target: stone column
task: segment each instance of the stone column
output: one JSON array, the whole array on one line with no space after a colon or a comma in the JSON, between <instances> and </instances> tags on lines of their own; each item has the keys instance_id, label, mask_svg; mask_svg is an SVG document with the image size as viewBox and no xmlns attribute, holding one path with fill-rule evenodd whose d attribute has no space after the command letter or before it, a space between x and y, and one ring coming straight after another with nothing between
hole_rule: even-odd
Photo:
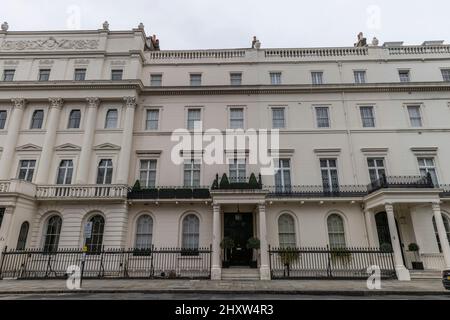
<instances>
[{"instance_id":1,"label":"stone column","mask_svg":"<svg viewBox=\"0 0 450 320\"><path fill-rule=\"evenodd\" d=\"M97 110L100 103L100 99L93 97L91 98L87 98L87 109L85 115L86 119L85 124L83 140L78 166L77 174L76 179L76 184L85 184L89 183L89 170L91 166L91 157L95 134L97 117Z\"/></svg>"},{"instance_id":2,"label":"stone column","mask_svg":"<svg viewBox=\"0 0 450 320\"><path fill-rule=\"evenodd\" d=\"M267 238L266 214L266 209L265 204L261 204L258 206L259 212L259 220L260 242L261 246L260 251L261 258L260 273L261 280L270 280L271 278L269 263L268 243Z\"/></svg>"},{"instance_id":3,"label":"stone column","mask_svg":"<svg viewBox=\"0 0 450 320\"><path fill-rule=\"evenodd\" d=\"M403 260L402 255L398 234L394 213L394 209L392 204L385 204L385 208L387 215L388 222L394 256L395 267L398 280L403 281L410 281L410 276L409 271L405 268Z\"/></svg>"},{"instance_id":4,"label":"stone column","mask_svg":"<svg viewBox=\"0 0 450 320\"><path fill-rule=\"evenodd\" d=\"M59 98L49 98L50 105L47 123L47 129L41 154L35 181L36 184L48 184L49 180L51 164L53 159L53 152L55 147L56 137L56 133L58 128L61 109L63 105L63 99Z\"/></svg>"},{"instance_id":5,"label":"stone column","mask_svg":"<svg viewBox=\"0 0 450 320\"><path fill-rule=\"evenodd\" d=\"M442 216L440 204L438 203L432 203L432 208L438 232L439 239L440 241L443 254L446 267L446 269L450 269L450 247L445 228Z\"/></svg>"},{"instance_id":6,"label":"stone column","mask_svg":"<svg viewBox=\"0 0 450 320\"><path fill-rule=\"evenodd\" d=\"M220 210L221 208L219 204L213 204L213 226L212 259L211 280L221 280L221 274L222 270L221 265L221 250L220 246L221 238L221 227Z\"/></svg>"},{"instance_id":7,"label":"stone column","mask_svg":"<svg viewBox=\"0 0 450 320\"><path fill-rule=\"evenodd\" d=\"M373 248L377 246L376 241L374 230L374 214L373 210L367 210L367 208L364 212L365 222L367 235L368 245Z\"/></svg>"},{"instance_id":8,"label":"stone column","mask_svg":"<svg viewBox=\"0 0 450 320\"><path fill-rule=\"evenodd\" d=\"M6 245L8 245L8 241L11 242L9 236L11 223L12 223L14 209L16 208L12 207L6 207L5 210L2 223L0 230L0 257L1 259L1 254L3 251Z\"/></svg>"},{"instance_id":9,"label":"stone column","mask_svg":"<svg viewBox=\"0 0 450 320\"><path fill-rule=\"evenodd\" d=\"M9 122L7 129L7 134L5 138L5 143L0 161L0 180L9 180L11 177L11 168L13 161L18 137L24 109L26 105L26 99L12 99L13 106L10 117Z\"/></svg>"},{"instance_id":10,"label":"stone column","mask_svg":"<svg viewBox=\"0 0 450 320\"><path fill-rule=\"evenodd\" d=\"M128 184L129 170L131 156L133 136L134 119L134 115L136 106L136 97L124 97L125 105L125 115L123 132L122 137L122 141L120 154L119 158L117 180L116 178L117 184Z\"/></svg>"}]
</instances>

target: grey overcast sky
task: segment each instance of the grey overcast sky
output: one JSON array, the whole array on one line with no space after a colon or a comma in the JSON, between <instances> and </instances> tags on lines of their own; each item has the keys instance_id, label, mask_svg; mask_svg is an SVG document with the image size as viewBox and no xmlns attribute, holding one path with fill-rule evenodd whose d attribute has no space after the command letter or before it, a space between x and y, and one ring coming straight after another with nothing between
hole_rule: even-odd
<instances>
[{"instance_id":1,"label":"grey overcast sky","mask_svg":"<svg viewBox=\"0 0 450 320\"><path fill-rule=\"evenodd\" d=\"M315 0L311 1L297 0L130 0L122 1L98 0L0 0L0 20L9 22L10 30L36 30L99 29L105 19L109 21L111 30L128 30L143 22L146 28L147 35L156 34L160 40L162 49L238 48L250 46L251 36L256 35L262 43L262 47L307 47L352 46L359 31L363 31L369 42L375 35L382 43L386 41L403 41L407 44L420 44L426 40L450 40L449 0Z\"/></svg>"}]
</instances>

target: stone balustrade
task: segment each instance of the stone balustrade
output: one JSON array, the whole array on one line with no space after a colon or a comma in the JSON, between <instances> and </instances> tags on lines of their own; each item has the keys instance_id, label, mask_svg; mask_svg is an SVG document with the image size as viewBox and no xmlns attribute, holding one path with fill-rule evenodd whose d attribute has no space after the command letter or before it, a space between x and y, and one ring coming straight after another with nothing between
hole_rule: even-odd
<instances>
[{"instance_id":1,"label":"stone balustrade","mask_svg":"<svg viewBox=\"0 0 450 320\"><path fill-rule=\"evenodd\" d=\"M4 193L9 192L10 186L10 182L8 181L0 181L0 193Z\"/></svg>"},{"instance_id":2,"label":"stone balustrade","mask_svg":"<svg viewBox=\"0 0 450 320\"><path fill-rule=\"evenodd\" d=\"M56 199L62 200L79 199L126 199L128 191L128 187L124 185L53 185L51 186L38 186L36 196L37 200Z\"/></svg>"}]
</instances>

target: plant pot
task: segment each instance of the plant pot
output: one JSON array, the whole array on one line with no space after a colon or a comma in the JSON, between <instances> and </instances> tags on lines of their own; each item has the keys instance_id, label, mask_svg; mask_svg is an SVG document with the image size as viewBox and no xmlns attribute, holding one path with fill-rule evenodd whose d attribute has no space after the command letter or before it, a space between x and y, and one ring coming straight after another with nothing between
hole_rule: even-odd
<instances>
[{"instance_id":1,"label":"plant pot","mask_svg":"<svg viewBox=\"0 0 450 320\"><path fill-rule=\"evenodd\" d=\"M412 262L412 268L415 270L424 270L424 266L423 262Z\"/></svg>"},{"instance_id":2,"label":"plant pot","mask_svg":"<svg viewBox=\"0 0 450 320\"><path fill-rule=\"evenodd\" d=\"M258 267L258 262L256 261L251 261L250 264L250 268L255 269L259 268Z\"/></svg>"},{"instance_id":3,"label":"plant pot","mask_svg":"<svg viewBox=\"0 0 450 320\"><path fill-rule=\"evenodd\" d=\"M230 262L228 261L223 261L222 264L222 268L228 269L230 266Z\"/></svg>"}]
</instances>

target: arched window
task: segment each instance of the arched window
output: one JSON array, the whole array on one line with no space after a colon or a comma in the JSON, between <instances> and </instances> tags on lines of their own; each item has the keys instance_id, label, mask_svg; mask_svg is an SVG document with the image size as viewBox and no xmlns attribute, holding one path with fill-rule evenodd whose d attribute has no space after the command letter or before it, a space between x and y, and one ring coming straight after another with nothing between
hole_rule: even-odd
<instances>
[{"instance_id":1,"label":"arched window","mask_svg":"<svg viewBox=\"0 0 450 320\"><path fill-rule=\"evenodd\" d=\"M108 129L113 129L117 128L118 118L118 113L117 109L111 109L107 111L105 123L105 128Z\"/></svg>"},{"instance_id":2,"label":"arched window","mask_svg":"<svg viewBox=\"0 0 450 320\"><path fill-rule=\"evenodd\" d=\"M81 115L81 111L77 109L75 109L70 112L69 119L68 128L71 129L79 129L80 127Z\"/></svg>"},{"instance_id":3,"label":"arched window","mask_svg":"<svg viewBox=\"0 0 450 320\"><path fill-rule=\"evenodd\" d=\"M147 249L151 248L152 244L153 221L152 217L148 215L142 215L137 221L136 236L135 247L138 249Z\"/></svg>"},{"instance_id":4,"label":"arched window","mask_svg":"<svg viewBox=\"0 0 450 320\"><path fill-rule=\"evenodd\" d=\"M343 219L340 215L336 214L331 214L328 218L327 220L328 232L330 247L333 248L346 248L345 232Z\"/></svg>"},{"instance_id":5,"label":"arched window","mask_svg":"<svg viewBox=\"0 0 450 320\"><path fill-rule=\"evenodd\" d=\"M72 183L73 167L73 161L71 160L62 160L59 165L56 184L59 185L69 185Z\"/></svg>"},{"instance_id":6,"label":"arched window","mask_svg":"<svg viewBox=\"0 0 450 320\"><path fill-rule=\"evenodd\" d=\"M96 253L101 251L102 250L103 242L103 238L105 222L104 218L100 215L96 215L92 217L91 217L88 222L92 224L92 228L91 237L86 239L86 244L89 253Z\"/></svg>"},{"instance_id":7,"label":"arched window","mask_svg":"<svg viewBox=\"0 0 450 320\"><path fill-rule=\"evenodd\" d=\"M296 246L296 241L295 224L294 219L291 215L287 214L284 214L279 217L278 221L279 239L279 243L281 248L295 248Z\"/></svg>"},{"instance_id":8,"label":"arched window","mask_svg":"<svg viewBox=\"0 0 450 320\"><path fill-rule=\"evenodd\" d=\"M392 245L391 240L391 238L389 226L386 212L381 212L377 214L376 213L375 218L380 248L383 244L387 244Z\"/></svg>"},{"instance_id":9,"label":"arched window","mask_svg":"<svg viewBox=\"0 0 450 320\"><path fill-rule=\"evenodd\" d=\"M61 217L56 215L53 215L48 219L45 230L44 239L44 249L43 247L44 252L56 252L58 249L60 234L61 233L62 221Z\"/></svg>"},{"instance_id":10,"label":"arched window","mask_svg":"<svg viewBox=\"0 0 450 320\"><path fill-rule=\"evenodd\" d=\"M24 222L21 226L18 239L16 250L24 250L26 247L27 239L29 228L29 224L28 222Z\"/></svg>"},{"instance_id":11,"label":"arched window","mask_svg":"<svg viewBox=\"0 0 450 320\"><path fill-rule=\"evenodd\" d=\"M200 223L198 218L195 214L191 214L186 216L183 220L182 229L182 249L199 249L199 225Z\"/></svg>"},{"instance_id":12,"label":"arched window","mask_svg":"<svg viewBox=\"0 0 450 320\"><path fill-rule=\"evenodd\" d=\"M446 231L447 239L449 242L450 245L450 222L448 216L444 214L442 214L442 218L444 223L445 231ZM433 215L433 225L437 242L439 249L440 253L442 253L442 247L439 236L437 226L435 217Z\"/></svg>"},{"instance_id":13,"label":"arched window","mask_svg":"<svg viewBox=\"0 0 450 320\"><path fill-rule=\"evenodd\" d=\"M31 122L30 129L41 129L43 124L44 116L44 111L42 110L35 110L33 113Z\"/></svg>"}]
</instances>

